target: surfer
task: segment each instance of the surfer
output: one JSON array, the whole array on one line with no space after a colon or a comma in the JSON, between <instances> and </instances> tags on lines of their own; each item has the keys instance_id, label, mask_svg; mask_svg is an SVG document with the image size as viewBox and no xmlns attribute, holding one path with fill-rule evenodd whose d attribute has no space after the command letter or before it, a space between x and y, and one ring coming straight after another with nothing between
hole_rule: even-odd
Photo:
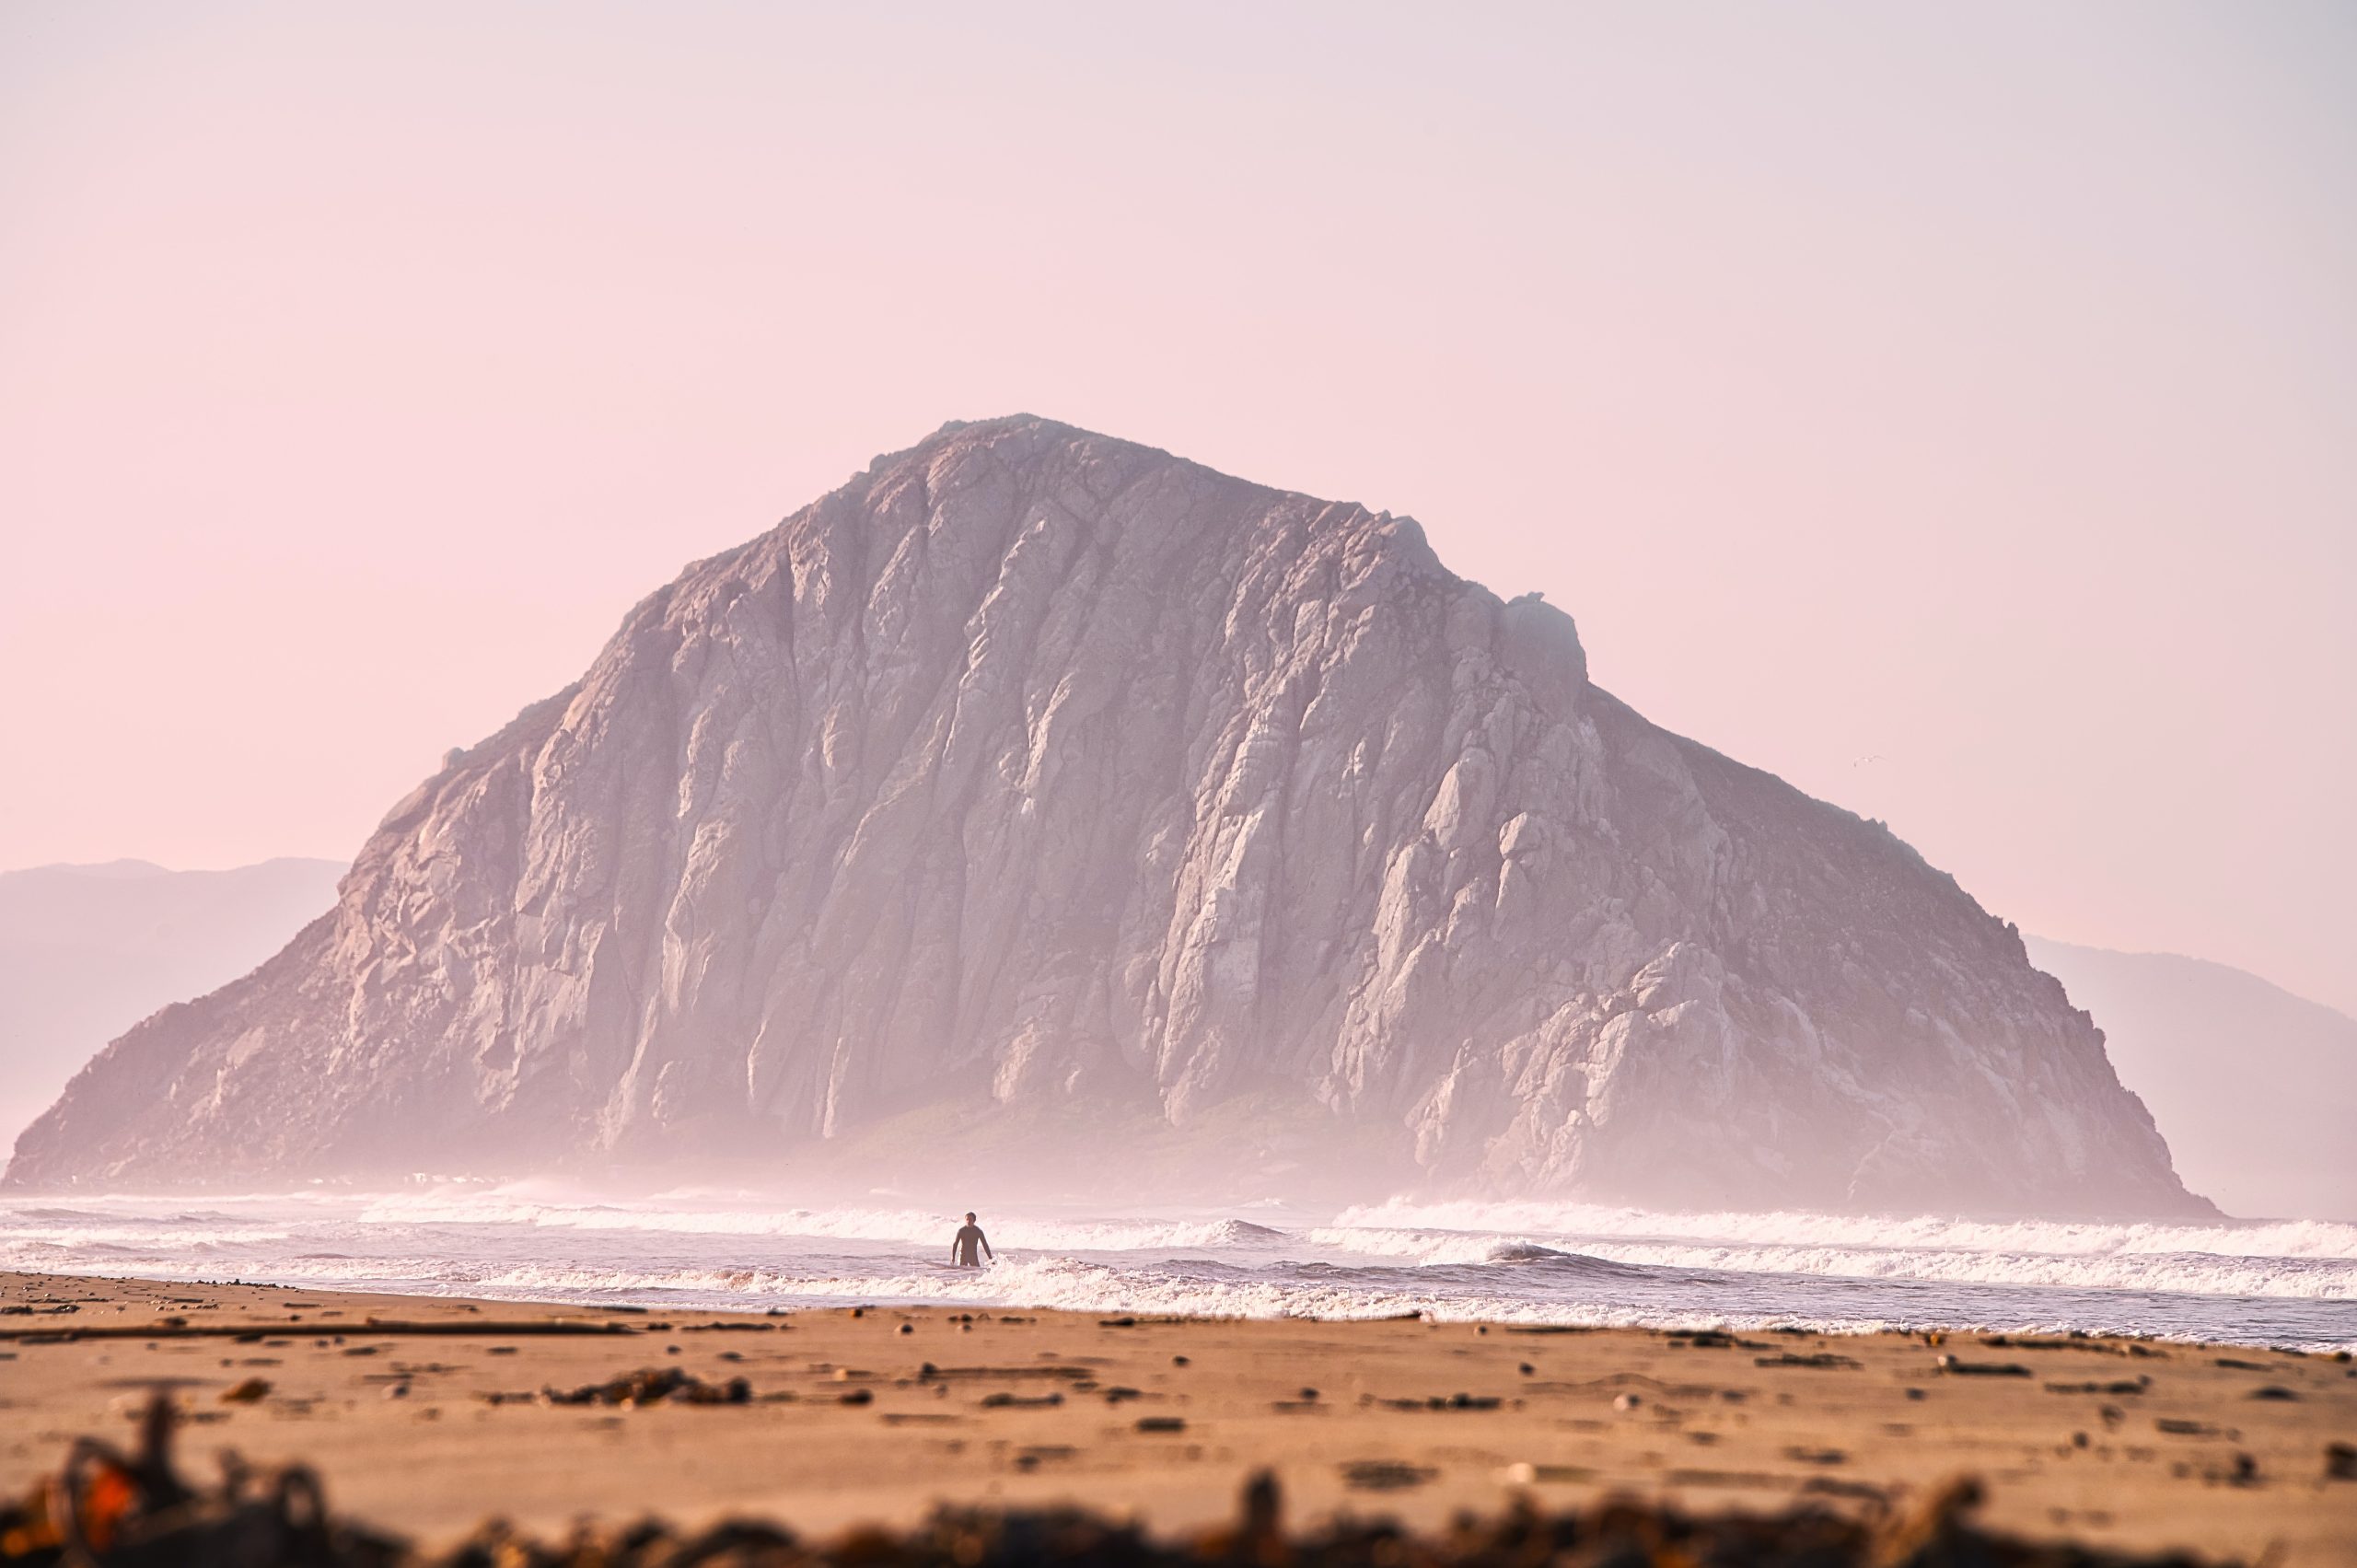
<instances>
[{"instance_id":1,"label":"surfer","mask_svg":"<svg viewBox=\"0 0 2357 1568\"><path fill-rule=\"evenodd\" d=\"M955 1265L963 1268L980 1268L982 1262L977 1253L977 1247L994 1262L994 1254L984 1234L976 1224L976 1214L970 1212L965 1214L965 1224L957 1233L953 1242Z\"/></svg>"}]
</instances>

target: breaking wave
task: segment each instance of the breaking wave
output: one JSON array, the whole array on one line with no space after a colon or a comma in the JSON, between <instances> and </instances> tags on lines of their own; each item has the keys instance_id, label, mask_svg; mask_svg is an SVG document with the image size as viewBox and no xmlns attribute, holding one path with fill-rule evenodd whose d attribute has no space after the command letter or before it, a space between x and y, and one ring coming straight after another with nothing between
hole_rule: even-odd
<instances>
[{"instance_id":1,"label":"breaking wave","mask_svg":"<svg viewBox=\"0 0 2357 1568\"><path fill-rule=\"evenodd\" d=\"M1222 1214L989 1214L983 1221L999 1257L981 1272L946 1266L953 1216L909 1206L786 1207L744 1192L677 1192L630 1202L592 1202L536 1188L452 1187L382 1195L324 1192L212 1201L201 1211L167 1199L76 1199L72 1206L0 1203L0 1267L193 1280L225 1278L352 1289L644 1305L661 1310L920 1303L1123 1313L1347 1318L1403 1315L1518 1325L1792 1326L1829 1332L1885 1327L2140 1333L2241 1342L2357 1348L2357 1226L2315 1222L2110 1225L1863 1218L1801 1214L1669 1215L1594 1205L1384 1202L1322 1216L1264 1205Z\"/></svg>"},{"instance_id":2,"label":"breaking wave","mask_svg":"<svg viewBox=\"0 0 2357 1568\"><path fill-rule=\"evenodd\" d=\"M1666 1214L1621 1207L1559 1202L1415 1202L1397 1198L1379 1204L1345 1209L1331 1221L1334 1227L1605 1237L1724 1239L1805 1248L1873 1247L2044 1255L2159 1253L2357 1260L2357 1224L2314 1220L2181 1223L2144 1222L1980 1221L1939 1216L1902 1218L1838 1215L1800 1212Z\"/></svg>"},{"instance_id":3,"label":"breaking wave","mask_svg":"<svg viewBox=\"0 0 2357 1568\"><path fill-rule=\"evenodd\" d=\"M507 1197L495 1193L405 1194L371 1200L360 1216L363 1222L520 1226L576 1231L632 1231L724 1237L816 1237L935 1245L957 1221L940 1213L910 1209L723 1209L556 1202ZM1084 1250L1134 1250L1246 1245L1281 1238L1285 1233L1243 1220L1055 1220L1016 1217L991 1220L988 1227L994 1245Z\"/></svg>"},{"instance_id":4,"label":"breaking wave","mask_svg":"<svg viewBox=\"0 0 2357 1568\"><path fill-rule=\"evenodd\" d=\"M2357 1301L2357 1225L2319 1221L2183 1224L1971 1221L1936 1217L1889 1219L1788 1213L1673 1215L1592 1205L1515 1203L1414 1203L1398 1201L1345 1212L1309 1237L1321 1245L1368 1255L1453 1263L1505 1247L1561 1248L1630 1265L1730 1272L1771 1272L1840 1277Z\"/></svg>"}]
</instances>

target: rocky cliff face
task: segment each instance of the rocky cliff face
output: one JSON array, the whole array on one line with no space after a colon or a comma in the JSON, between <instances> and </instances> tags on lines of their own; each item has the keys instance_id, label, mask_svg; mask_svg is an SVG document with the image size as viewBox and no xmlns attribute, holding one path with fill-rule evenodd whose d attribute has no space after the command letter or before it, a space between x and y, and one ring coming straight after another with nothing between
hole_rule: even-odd
<instances>
[{"instance_id":1,"label":"rocky cliff face","mask_svg":"<svg viewBox=\"0 0 2357 1568\"><path fill-rule=\"evenodd\" d=\"M1573 621L1534 597L1507 602L1445 570L1413 521L1255 486L1137 446L1021 417L946 429L643 602L578 685L530 708L397 805L359 855L334 910L249 979L147 1021L106 1050L19 1143L8 1180L33 1186L672 1161L834 1148L932 1108L934 1135L1021 1106L1084 1106L1091 1121L1178 1143L1247 1102L1288 1130L1299 1169L1331 1138L1380 1179L1676 1203L2154 1213L2191 1208L2150 1119L2114 1077L2096 1032L2002 923L1889 833L1650 724L1591 683ZM1231 1174L1282 1188L1278 1167Z\"/></svg>"}]
</instances>

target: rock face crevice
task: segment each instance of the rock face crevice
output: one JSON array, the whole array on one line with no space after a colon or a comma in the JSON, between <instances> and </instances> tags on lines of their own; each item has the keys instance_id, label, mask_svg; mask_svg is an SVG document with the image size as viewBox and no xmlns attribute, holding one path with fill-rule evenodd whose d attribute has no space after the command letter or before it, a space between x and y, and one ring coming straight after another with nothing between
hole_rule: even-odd
<instances>
[{"instance_id":1,"label":"rock face crevice","mask_svg":"<svg viewBox=\"0 0 2357 1568\"><path fill-rule=\"evenodd\" d=\"M2142 1106L2118 1085L2096 1032L2002 923L1889 833L1652 725L1592 684L1573 621L1534 597L1507 602L1444 569L1413 521L1251 485L1144 447L1020 416L943 429L738 549L701 563L634 609L583 679L460 754L391 811L354 864L336 908L248 979L145 1022L99 1055L19 1143L7 1179L20 1186L235 1179L790 1155L927 1108L1082 1104L1175 1132L1254 1096L1285 1104L1295 1131L1381 1151L1374 1176L1446 1186L1670 1204L2163 1214L2193 1208Z\"/></svg>"}]
</instances>

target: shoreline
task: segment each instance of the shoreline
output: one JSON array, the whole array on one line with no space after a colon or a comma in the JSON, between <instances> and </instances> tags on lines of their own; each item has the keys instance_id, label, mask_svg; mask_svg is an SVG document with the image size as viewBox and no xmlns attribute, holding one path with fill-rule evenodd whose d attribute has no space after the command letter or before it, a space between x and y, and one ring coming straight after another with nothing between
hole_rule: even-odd
<instances>
[{"instance_id":1,"label":"shoreline","mask_svg":"<svg viewBox=\"0 0 2357 1568\"><path fill-rule=\"evenodd\" d=\"M937 1269L943 1217L888 1193L860 1208L814 1210L749 1193L669 1193L629 1203L589 1202L579 1193L528 1192L425 1195L259 1195L197 1207L114 1196L64 1209L3 1202L13 1266L182 1280L243 1269L245 1277L308 1288L651 1304L666 1310L822 1307L885 1300L957 1310L1032 1307L1254 1317L1291 1313L1332 1319L1423 1310L1444 1320L1542 1321L1666 1329L1708 1324L1756 1331L1784 1324L1830 1333L1940 1330L2151 1335L2172 1341L2357 1351L2357 1224L2301 1221L2148 1229L2017 1222L1995 1227L1934 1215L1892 1225L1818 1214L1660 1214L1524 1204L1357 1209L1331 1215L1257 1209L1248 1217L1179 1211L1000 1211L989 1229L1004 1257L984 1281Z\"/></svg>"},{"instance_id":2,"label":"shoreline","mask_svg":"<svg viewBox=\"0 0 2357 1568\"><path fill-rule=\"evenodd\" d=\"M2324 1359L2357 1355L2357 1343L2336 1339L2306 1342L2254 1333L2205 1336L2131 1329L2086 1330L2050 1323L1993 1322L1940 1318L1910 1323L1829 1320L1756 1311L1718 1311L1703 1306L1680 1313L1625 1312L1619 1319L1563 1316L1550 1309L1527 1316L1471 1311L1446 1298L1397 1311L1270 1312L1200 1310L1120 1302L1041 1305L1016 1298L911 1297L886 1290L871 1293L833 1292L822 1296L753 1296L761 1306L742 1305L742 1296L698 1300L670 1286L563 1292L476 1283L472 1289L436 1288L423 1282L246 1278L210 1279L166 1270L118 1275L75 1272L40 1275L0 1268L0 1281L37 1277L157 1288L280 1291L378 1300L469 1304L496 1309L761 1318L865 1309L915 1313L1026 1313L1078 1318L1124 1315L1203 1323L1283 1322L1334 1325L1416 1319L1436 1327L1491 1327L1512 1332L1680 1335L1701 1332L1807 1336L1825 1340L1920 1339L1926 1335L2068 1341L2258 1353ZM2026 1285L2025 1291L2068 1290L2068 1286ZM2218 1297L2269 1304L2279 1297Z\"/></svg>"},{"instance_id":3,"label":"shoreline","mask_svg":"<svg viewBox=\"0 0 2357 1568\"><path fill-rule=\"evenodd\" d=\"M540 1531L656 1512L686 1525L730 1515L774 1517L807 1534L916 1523L938 1503L1011 1506L1072 1503L1173 1531L1225 1519L1247 1474L1272 1470L1300 1518L1385 1515L1428 1528L1462 1508L1491 1514L1521 1493L1553 1510L1624 1493L1703 1514L1815 1504L1862 1516L1902 1508L1969 1474L1987 1490L1982 1524L2021 1537L2228 1558L2320 1563L2357 1558L2357 1481L2327 1480L2328 1446L2357 1443L2357 1365L2331 1356L2160 1341L1775 1330L1723 1332L1402 1319L1194 1318L923 1306L761 1312L560 1305L280 1286L0 1273L0 1495L20 1495L85 1433L127 1439L132 1414L161 1385L184 1411L183 1468L204 1476L227 1446L258 1464L312 1463L336 1511L431 1545L455 1539L494 1514ZM575 1394L643 1371L642 1393L691 1378L714 1403L569 1401ZM222 1398L252 1379L269 1385L248 1401Z\"/></svg>"}]
</instances>

